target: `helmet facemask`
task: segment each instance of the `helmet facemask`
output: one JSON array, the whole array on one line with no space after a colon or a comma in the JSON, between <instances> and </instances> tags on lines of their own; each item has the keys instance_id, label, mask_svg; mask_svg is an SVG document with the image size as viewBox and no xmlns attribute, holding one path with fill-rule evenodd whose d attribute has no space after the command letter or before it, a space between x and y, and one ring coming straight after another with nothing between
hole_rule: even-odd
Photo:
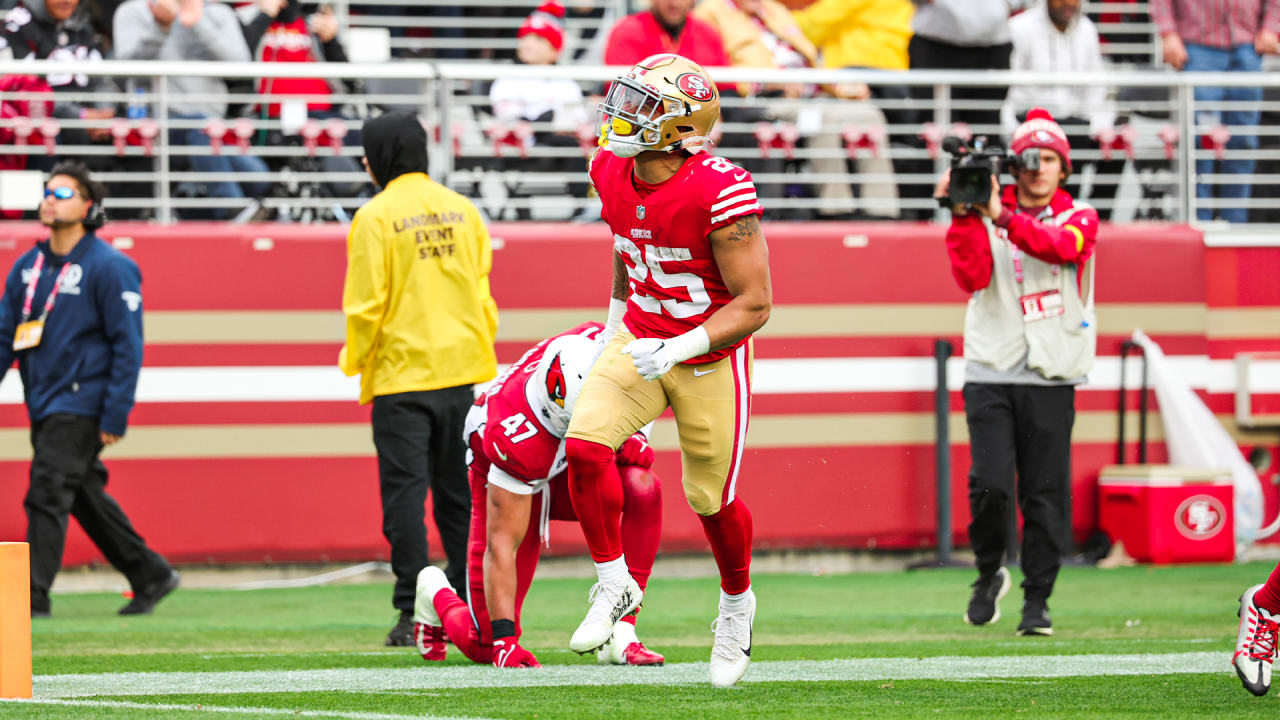
<instances>
[{"instance_id":1,"label":"helmet facemask","mask_svg":"<svg viewBox=\"0 0 1280 720\"><path fill-rule=\"evenodd\" d=\"M598 120L601 127L600 145L620 157L632 157L649 150L667 152L685 148L696 154L709 142L709 137L680 135L669 142L664 142L662 127L666 122L688 117L701 108L681 99L666 96L651 87L625 76L614 81L604 101L598 109Z\"/></svg>"}]
</instances>

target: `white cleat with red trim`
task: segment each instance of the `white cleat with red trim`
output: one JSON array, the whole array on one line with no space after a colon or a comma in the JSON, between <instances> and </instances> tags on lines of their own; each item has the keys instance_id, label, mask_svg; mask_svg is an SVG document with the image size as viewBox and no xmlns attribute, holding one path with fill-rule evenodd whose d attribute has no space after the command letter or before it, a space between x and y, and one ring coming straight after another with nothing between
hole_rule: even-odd
<instances>
[{"instance_id":1,"label":"white cleat with red trim","mask_svg":"<svg viewBox=\"0 0 1280 720\"><path fill-rule=\"evenodd\" d=\"M450 586L441 568L428 566L419 573L416 586L415 607L413 619L413 635L415 646L425 661L443 661L446 657L446 634L433 602L436 593Z\"/></svg>"},{"instance_id":2,"label":"white cleat with red trim","mask_svg":"<svg viewBox=\"0 0 1280 720\"><path fill-rule=\"evenodd\" d=\"M664 656L648 649L638 639L635 628L632 624L621 620L615 624L612 638L598 651L597 658L600 664L643 666L662 666L665 661Z\"/></svg>"},{"instance_id":3,"label":"white cleat with red trim","mask_svg":"<svg viewBox=\"0 0 1280 720\"><path fill-rule=\"evenodd\" d=\"M1261 584L1248 588L1240 598L1241 606L1239 611L1240 621L1236 646L1232 661L1233 666L1246 690L1257 696L1265 695L1270 688L1273 662L1276 656L1280 614L1273 614L1255 605L1253 599L1256 592L1262 588Z\"/></svg>"}]
</instances>

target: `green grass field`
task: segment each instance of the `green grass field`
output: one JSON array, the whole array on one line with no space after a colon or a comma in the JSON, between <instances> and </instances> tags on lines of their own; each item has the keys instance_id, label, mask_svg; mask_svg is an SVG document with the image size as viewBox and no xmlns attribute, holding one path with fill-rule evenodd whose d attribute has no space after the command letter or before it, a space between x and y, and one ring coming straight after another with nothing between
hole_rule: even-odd
<instances>
[{"instance_id":1,"label":"green grass field","mask_svg":"<svg viewBox=\"0 0 1280 720\"><path fill-rule=\"evenodd\" d=\"M604 668L567 650L568 637L585 610L587 580L537 580L526 605L524 642L546 666L543 670L503 671L472 665L452 647L447 663L427 665L411 649L383 648L380 641L394 619L387 584L284 590L178 590L151 617L123 618L113 613L123 600L114 594L55 595L54 618L34 621L36 702L0 702L0 718L146 718L190 716L380 718L439 717L498 718L625 718L1003 717L1275 717L1280 711L1276 697L1254 698L1244 691L1228 665L1236 628L1236 598L1244 588L1267 577L1271 564L1234 566L1064 570L1051 604L1056 634L1053 638L1017 638L1014 633L1021 601L1017 586L1002 603L1003 617L994 627L971 628L961 621L973 572L956 570L823 576L766 575L754 578L759 603L752 666L739 688L715 691L705 681L717 592L714 579L653 581L638 630L646 644L668 656L665 668Z\"/></svg>"}]
</instances>

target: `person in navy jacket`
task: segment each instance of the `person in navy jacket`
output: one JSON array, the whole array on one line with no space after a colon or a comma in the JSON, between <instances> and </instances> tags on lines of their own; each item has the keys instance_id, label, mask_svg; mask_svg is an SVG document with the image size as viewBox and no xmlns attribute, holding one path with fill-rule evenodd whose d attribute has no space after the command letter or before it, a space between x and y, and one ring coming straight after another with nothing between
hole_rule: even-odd
<instances>
[{"instance_id":1,"label":"person in navy jacket","mask_svg":"<svg viewBox=\"0 0 1280 720\"><path fill-rule=\"evenodd\" d=\"M18 259L7 277L0 312L0 367L7 371L16 357L30 421L34 454L24 506L28 521L27 539L31 553L31 616L50 615L49 591L62 560L69 514L73 515L109 562L129 579L134 596L119 614L145 614L178 585L179 574L139 536L118 504L104 490L109 475L99 456L104 447L116 444L124 437L141 367L143 351L141 276L136 264L92 233L106 220L101 205L105 192L80 163L65 163L53 168L38 215L51 234Z\"/></svg>"}]
</instances>

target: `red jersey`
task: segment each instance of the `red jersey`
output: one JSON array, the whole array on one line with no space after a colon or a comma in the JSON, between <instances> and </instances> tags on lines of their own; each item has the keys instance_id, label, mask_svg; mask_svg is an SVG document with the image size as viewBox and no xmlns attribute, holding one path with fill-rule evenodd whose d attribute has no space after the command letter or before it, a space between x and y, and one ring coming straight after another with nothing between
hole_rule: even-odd
<instances>
[{"instance_id":1,"label":"red jersey","mask_svg":"<svg viewBox=\"0 0 1280 720\"><path fill-rule=\"evenodd\" d=\"M614 234L614 248L627 266L631 290L624 322L629 330L639 338L668 338L678 336L700 325L732 299L713 257L709 235L715 230L762 211L750 173L722 158L701 153L689 157L672 178L658 185L647 185L634 177L634 158L620 158L602 148L590 163L589 175L603 203L602 216ZM735 344L688 360L690 364L709 363L723 358L747 342L747 337Z\"/></svg>"},{"instance_id":2,"label":"red jersey","mask_svg":"<svg viewBox=\"0 0 1280 720\"><path fill-rule=\"evenodd\" d=\"M498 468L502 473L536 491L549 481L567 470L563 438L553 432L539 410L530 401L527 393L542 391L542 388L530 388L530 380L548 344L557 338L572 335L580 335L594 340L603 329L602 323L586 323L538 343L499 376L477 400L467 418L465 433L475 469L484 477L490 477L490 466Z\"/></svg>"}]
</instances>

